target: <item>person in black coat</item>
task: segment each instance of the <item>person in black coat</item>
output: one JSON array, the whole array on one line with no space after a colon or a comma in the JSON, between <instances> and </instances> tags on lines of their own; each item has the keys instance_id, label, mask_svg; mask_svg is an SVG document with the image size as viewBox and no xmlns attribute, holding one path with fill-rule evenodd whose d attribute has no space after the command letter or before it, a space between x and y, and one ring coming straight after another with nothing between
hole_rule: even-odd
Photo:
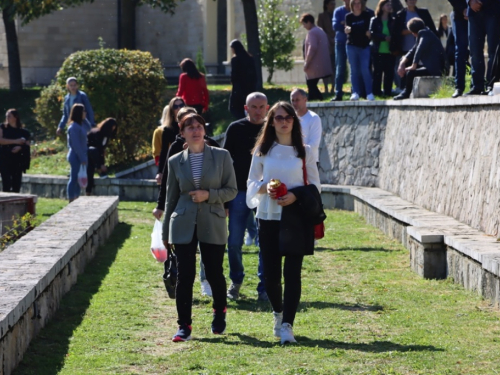
<instances>
[{"instance_id":1,"label":"person in black coat","mask_svg":"<svg viewBox=\"0 0 500 375\"><path fill-rule=\"evenodd\" d=\"M229 109L234 118L238 120L245 117L244 104L245 106L246 97L256 89L256 70L254 61L250 54L245 49L239 40L235 39L230 44L230 46L234 55L231 60L231 77L232 89L229 104Z\"/></svg>"},{"instance_id":2,"label":"person in black coat","mask_svg":"<svg viewBox=\"0 0 500 375\"><path fill-rule=\"evenodd\" d=\"M22 177L22 173L29 169L30 159L30 151L29 144L30 134L27 130L23 129L19 113L16 109L9 109L6 113L6 122L0 125L0 171L2 179L3 192L20 192Z\"/></svg>"},{"instance_id":3,"label":"person in black coat","mask_svg":"<svg viewBox=\"0 0 500 375\"><path fill-rule=\"evenodd\" d=\"M406 75L406 85L405 90L392 99L399 100L409 98L412 90L414 78L418 76L440 76L443 74L445 65L445 52L441 42L434 32L428 29L420 18L413 18L408 23L408 28L416 38L415 46L401 59L398 69L398 74L402 77ZM418 66L419 62L422 62L422 66Z\"/></svg>"},{"instance_id":4,"label":"person in black coat","mask_svg":"<svg viewBox=\"0 0 500 375\"><path fill-rule=\"evenodd\" d=\"M87 135L88 145L88 156L87 171L88 183L86 189L86 195L91 195L94 185L94 175L96 168L101 176L106 176L107 168L105 164L105 152L110 140L116 137L117 129L117 121L113 118L107 118L90 131Z\"/></svg>"},{"instance_id":5,"label":"person in black coat","mask_svg":"<svg viewBox=\"0 0 500 375\"><path fill-rule=\"evenodd\" d=\"M394 70L395 58L390 48L390 42L393 35L394 25L394 21L391 16L392 12L392 5L390 0L380 0L375 11L375 17L371 18L370 30L372 41L374 70L373 77L373 93L378 96L382 95L381 87L383 74L384 78L384 90L383 94L390 97L392 90L392 84L394 76Z\"/></svg>"}]
</instances>

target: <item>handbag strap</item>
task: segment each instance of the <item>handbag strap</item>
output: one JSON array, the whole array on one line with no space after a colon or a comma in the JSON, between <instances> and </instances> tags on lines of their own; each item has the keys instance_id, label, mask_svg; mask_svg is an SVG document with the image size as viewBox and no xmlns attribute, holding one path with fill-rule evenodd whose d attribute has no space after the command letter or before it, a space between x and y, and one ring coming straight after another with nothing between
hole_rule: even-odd
<instances>
[{"instance_id":1,"label":"handbag strap","mask_svg":"<svg viewBox=\"0 0 500 375\"><path fill-rule=\"evenodd\" d=\"M303 175L304 185L308 185L307 175L306 164L305 158L303 158L302 161L302 167Z\"/></svg>"}]
</instances>

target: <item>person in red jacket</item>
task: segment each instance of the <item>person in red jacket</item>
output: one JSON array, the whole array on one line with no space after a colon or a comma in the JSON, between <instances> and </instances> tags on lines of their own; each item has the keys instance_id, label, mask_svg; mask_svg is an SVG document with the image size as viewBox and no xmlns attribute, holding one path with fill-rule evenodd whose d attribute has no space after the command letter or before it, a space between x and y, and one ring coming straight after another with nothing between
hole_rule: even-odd
<instances>
[{"instance_id":1,"label":"person in red jacket","mask_svg":"<svg viewBox=\"0 0 500 375\"><path fill-rule=\"evenodd\" d=\"M176 96L181 97L187 106L194 107L200 115L208 110L209 100L209 94L204 74L199 72L194 63L191 59L186 58L181 61L180 66L183 72L180 76L178 90Z\"/></svg>"}]
</instances>

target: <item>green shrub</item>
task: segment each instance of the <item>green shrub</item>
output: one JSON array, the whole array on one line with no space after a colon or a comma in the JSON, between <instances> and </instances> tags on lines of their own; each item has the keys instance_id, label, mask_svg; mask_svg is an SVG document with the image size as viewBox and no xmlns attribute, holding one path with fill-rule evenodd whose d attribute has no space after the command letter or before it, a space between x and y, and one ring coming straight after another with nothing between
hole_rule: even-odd
<instances>
[{"instance_id":1,"label":"green shrub","mask_svg":"<svg viewBox=\"0 0 500 375\"><path fill-rule=\"evenodd\" d=\"M58 90L54 86L64 89L67 77L76 76L80 85L80 90L86 92L94 110L96 124L108 117L115 117L118 123L118 137L111 142L107 153L110 157L107 161L112 164L130 161L136 157L139 150L150 143L153 132L162 113L163 94L166 89L166 82L160 61L156 59L148 52L108 49L102 49L76 52L66 59L56 76L56 83L46 88L37 102L36 112L39 117L38 121L45 127L53 127L54 131L61 117L62 98L59 103L59 111L55 117L55 107L60 95Z\"/></svg>"},{"instance_id":2,"label":"green shrub","mask_svg":"<svg viewBox=\"0 0 500 375\"><path fill-rule=\"evenodd\" d=\"M35 100L36 106L34 110L37 120L48 133L50 135L54 136L58 125L62 116L62 109L64 98L66 93L65 89L53 81L52 84L42 90L39 97Z\"/></svg>"}]
</instances>

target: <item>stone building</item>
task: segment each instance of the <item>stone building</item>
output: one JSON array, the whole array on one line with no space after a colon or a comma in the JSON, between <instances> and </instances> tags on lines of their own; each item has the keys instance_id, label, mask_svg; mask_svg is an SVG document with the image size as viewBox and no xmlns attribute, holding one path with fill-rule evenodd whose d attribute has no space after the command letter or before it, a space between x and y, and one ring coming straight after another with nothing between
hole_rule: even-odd
<instances>
[{"instance_id":1,"label":"stone building","mask_svg":"<svg viewBox=\"0 0 500 375\"><path fill-rule=\"evenodd\" d=\"M162 61L167 76L177 76L179 72L178 63L185 57L195 58L200 49L209 73L227 73L227 63L230 59L230 51L227 45L230 40L241 37L245 32L245 25L242 4L237 0L186 0L179 3L174 15L165 14L158 10L143 5L137 9L135 22L136 34L135 40L136 48L150 52ZM75 51L99 48L99 37L105 42L106 47L115 48L119 46L120 33L119 0L95 0L94 4L86 4L75 8L63 10L43 17L24 26L18 23L18 35L24 85L49 84L66 57ZM297 48L294 54L297 59L296 68L287 74L279 71L276 75L275 82L303 82L301 55L301 47L305 32L297 23ZM4 27L0 23L0 87L8 87L8 63ZM315 16L322 11L322 0L285 0L285 7L291 4L299 6L300 12L311 12ZM440 14L450 12L450 7L447 1L419 0L418 6L429 8L436 22ZM368 0L368 7L375 8L377 0ZM338 5L342 4L341 0L337 0Z\"/></svg>"}]
</instances>

